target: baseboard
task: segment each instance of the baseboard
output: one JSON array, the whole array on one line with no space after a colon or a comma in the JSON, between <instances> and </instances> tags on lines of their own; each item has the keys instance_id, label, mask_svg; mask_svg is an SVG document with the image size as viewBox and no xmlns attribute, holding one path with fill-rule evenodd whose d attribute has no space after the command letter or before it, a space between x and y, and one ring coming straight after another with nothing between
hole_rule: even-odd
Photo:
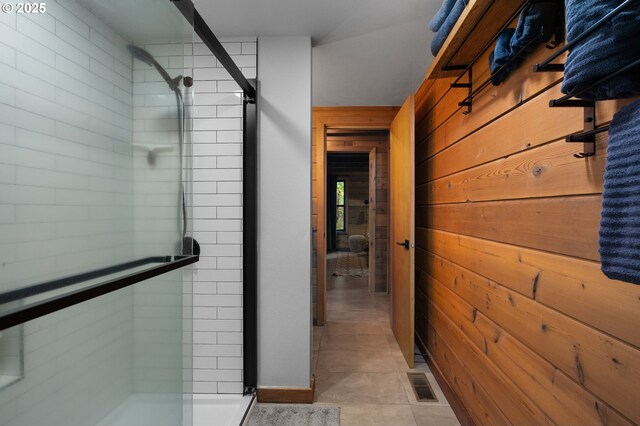
<instances>
[{"instance_id":1,"label":"baseboard","mask_svg":"<svg viewBox=\"0 0 640 426\"><path fill-rule=\"evenodd\" d=\"M426 346L418 334L416 332L416 343L423 354L426 354L425 360L452 409L456 415L459 422L462 426L475 426L475 423L463 404L462 401L452 389L442 374L439 368L429 353Z\"/></svg>"},{"instance_id":2,"label":"baseboard","mask_svg":"<svg viewBox=\"0 0 640 426\"><path fill-rule=\"evenodd\" d=\"M308 404L312 404L314 400L315 388L315 375L312 375L311 382L311 386L308 388L285 388L259 387L257 390L257 396L258 402L265 403L287 403Z\"/></svg>"}]
</instances>

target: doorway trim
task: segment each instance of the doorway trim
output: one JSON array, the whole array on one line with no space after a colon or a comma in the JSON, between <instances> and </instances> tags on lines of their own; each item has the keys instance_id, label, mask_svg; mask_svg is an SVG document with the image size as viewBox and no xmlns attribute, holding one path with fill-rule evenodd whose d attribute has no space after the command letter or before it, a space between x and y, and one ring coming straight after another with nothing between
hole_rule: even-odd
<instances>
[{"instance_id":1,"label":"doorway trim","mask_svg":"<svg viewBox=\"0 0 640 426\"><path fill-rule=\"evenodd\" d=\"M400 107L313 107L312 117L313 129L312 135L313 143L315 148L317 165L316 169L315 184L312 192L315 197L316 209L316 217L312 219L313 227L315 231L317 252L317 297L318 311L317 326L325 325L327 316L326 289L327 280L326 261L326 186L327 166L326 162L327 146L326 134L328 128L334 129L339 128L374 130L388 130ZM351 152L355 147L350 147ZM371 150L367 146L366 151Z\"/></svg>"}]
</instances>

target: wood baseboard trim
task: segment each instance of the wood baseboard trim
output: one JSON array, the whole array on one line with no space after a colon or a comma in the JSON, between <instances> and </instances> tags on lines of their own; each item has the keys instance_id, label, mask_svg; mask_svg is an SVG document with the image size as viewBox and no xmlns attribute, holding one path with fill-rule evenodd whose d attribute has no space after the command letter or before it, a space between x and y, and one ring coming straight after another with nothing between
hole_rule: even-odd
<instances>
[{"instance_id":1,"label":"wood baseboard trim","mask_svg":"<svg viewBox=\"0 0 640 426\"><path fill-rule=\"evenodd\" d=\"M311 382L311 386L308 388L281 388L259 387L257 390L257 401L263 403L284 403L307 404L312 404L314 400L315 388L315 375L312 375Z\"/></svg>"},{"instance_id":2,"label":"wood baseboard trim","mask_svg":"<svg viewBox=\"0 0 640 426\"><path fill-rule=\"evenodd\" d=\"M427 355L425 360L447 400L448 401L458 420L462 426L475 426L475 423L464 406L461 400L458 396L452 389L442 374L439 368L432 358L423 342L416 333L416 342L422 353Z\"/></svg>"}]
</instances>

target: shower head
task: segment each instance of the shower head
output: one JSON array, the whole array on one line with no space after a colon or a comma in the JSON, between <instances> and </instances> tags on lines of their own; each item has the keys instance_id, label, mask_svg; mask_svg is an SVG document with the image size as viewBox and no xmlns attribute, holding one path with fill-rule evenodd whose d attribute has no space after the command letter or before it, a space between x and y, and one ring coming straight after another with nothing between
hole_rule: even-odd
<instances>
[{"instance_id":1,"label":"shower head","mask_svg":"<svg viewBox=\"0 0 640 426\"><path fill-rule=\"evenodd\" d=\"M139 47L132 44L127 45L127 49L132 56L137 59L148 64L149 66L153 66L156 61L150 53L143 49Z\"/></svg>"},{"instance_id":2,"label":"shower head","mask_svg":"<svg viewBox=\"0 0 640 426\"><path fill-rule=\"evenodd\" d=\"M171 90L175 91L179 95L180 90L179 86L182 76L171 78L164 68L157 62L151 54L142 48L131 44L127 45L127 49L133 57L147 64L156 68L156 69L166 82L169 86Z\"/></svg>"}]
</instances>

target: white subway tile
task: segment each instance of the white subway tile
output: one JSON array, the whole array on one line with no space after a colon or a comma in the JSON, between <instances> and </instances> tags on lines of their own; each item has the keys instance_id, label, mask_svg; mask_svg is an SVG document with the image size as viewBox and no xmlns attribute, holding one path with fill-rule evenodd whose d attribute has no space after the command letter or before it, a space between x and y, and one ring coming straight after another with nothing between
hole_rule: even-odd
<instances>
[{"instance_id":1,"label":"white subway tile","mask_svg":"<svg viewBox=\"0 0 640 426\"><path fill-rule=\"evenodd\" d=\"M233 181L242 181L242 171L237 169L195 169L193 172L193 179L195 182L204 181L212 182ZM201 201L211 201L205 198Z\"/></svg>"},{"instance_id":2,"label":"white subway tile","mask_svg":"<svg viewBox=\"0 0 640 426\"><path fill-rule=\"evenodd\" d=\"M42 27L51 33L55 33L55 18L49 13L33 13L29 14L24 14L23 16Z\"/></svg>"},{"instance_id":3,"label":"white subway tile","mask_svg":"<svg viewBox=\"0 0 640 426\"><path fill-rule=\"evenodd\" d=\"M241 345L242 343L243 336L241 332L221 332L217 334L218 342L220 344L234 344Z\"/></svg>"},{"instance_id":4,"label":"white subway tile","mask_svg":"<svg viewBox=\"0 0 640 426\"><path fill-rule=\"evenodd\" d=\"M242 380L241 371L237 370L208 369L207 369L197 369L194 373L194 381L203 381L226 382L236 382Z\"/></svg>"},{"instance_id":5,"label":"white subway tile","mask_svg":"<svg viewBox=\"0 0 640 426\"><path fill-rule=\"evenodd\" d=\"M202 382L194 381L192 387L193 393L200 394L218 394L217 382Z\"/></svg>"},{"instance_id":6,"label":"white subway tile","mask_svg":"<svg viewBox=\"0 0 640 426\"><path fill-rule=\"evenodd\" d=\"M215 81L224 80L232 80L231 75L223 68L195 68L194 71L194 76L193 76L195 80L217 80Z\"/></svg>"},{"instance_id":7,"label":"white subway tile","mask_svg":"<svg viewBox=\"0 0 640 426\"><path fill-rule=\"evenodd\" d=\"M243 370L243 359L239 357L217 357L217 367L222 369L231 370Z\"/></svg>"},{"instance_id":8,"label":"white subway tile","mask_svg":"<svg viewBox=\"0 0 640 426\"><path fill-rule=\"evenodd\" d=\"M223 81L219 81L217 85L217 90L220 94L221 93L242 92L242 90L238 84L235 81L231 80L227 80Z\"/></svg>"},{"instance_id":9,"label":"white subway tile","mask_svg":"<svg viewBox=\"0 0 640 426\"><path fill-rule=\"evenodd\" d=\"M205 93L203 94L198 94L194 97L195 105L241 105L241 95L238 93ZM238 124L233 130L242 129ZM234 121L235 123L239 123L239 121ZM229 130L227 129L218 129L221 130ZM217 128L212 130L218 130Z\"/></svg>"},{"instance_id":10,"label":"white subway tile","mask_svg":"<svg viewBox=\"0 0 640 426\"><path fill-rule=\"evenodd\" d=\"M202 356L206 357L211 356L217 356L238 357L242 355L242 350L241 346L237 345L226 345L218 344L214 345L198 344L193 344L193 353L194 357Z\"/></svg>"},{"instance_id":11,"label":"white subway tile","mask_svg":"<svg viewBox=\"0 0 640 426\"><path fill-rule=\"evenodd\" d=\"M210 55L202 56L194 56L193 60L193 64L194 68L214 68L218 66L218 63L216 59L213 55L209 54Z\"/></svg>"},{"instance_id":12,"label":"white subway tile","mask_svg":"<svg viewBox=\"0 0 640 426\"><path fill-rule=\"evenodd\" d=\"M218 393L223 394L243 394L243 382L218 382Z\"/></svg>"},{"instance_id":13,"label":"white subway tile","mask_svg":"<svg viewBox=\"0 0 640 426\"><path fill-rule=\"evenodd\" d=\"M218 294L232 294L237 295L242 294L242 283L236 282L218 282L217 285L217 290ZM228 258L231 259L233 258Z\"/></svg>"},{"instance_id":14,"label":"white subway tile","mask_svg":"<svg viewBox=\"0 0 640 426\"><path fill-rule=\"evenodd\" d=\"M243 42L242 45L242 49L241 53L244 55L256 55L257 53L257 43L255 42ZM254 60L254 65L255 63L255 58Z\"/></svg>"},{"instance_id":15,"label":"white subway tile","mask_svg":"<svg viewBox=\"0 0 640 426\"><path fill-rule=\"evenodd\" d=\"M15 68L15 61L16 51L12 48L1 42L0 43L0 62Z\"/></svg>"},{"instance_id":16,"label":"white subway tile","mask_svg":"<svg viewBox=\"0 0 640 426\"><path fill-rule=\"evenodd\" d=\"M217 260L217 267L221 269L242 270L242 258L238 257L218 257ZM224 293L219 293L222 294Z\"/></svg>"},{"instance_id":17,"label":"white subway tile","mask_svg":"<svg viewBox=\"0 0 640 426\"><path fill-rule=\"evenodd\" d=\"M17 27L14 23L13 29L3 26L2 29L3 36L1 42L12 48L17 52L21 52L34 58L36 58L49 65L54 65L56 52L44 46L39 40L31 38L30 36L14 29ZM18 14L0 14L4 18L10 16L15 20ZM30 24L35 26L35 24L31 23Z\"/></svg>"},{"instance_id":18,"label":"white subway tile","mask_svg":"<svg viewBox=\"0 0 640 426\"><path fill-rule=\"evenodd\" d=\"M217 192L221 194L242 194L242 182L219 182L217 185Z\"/></svg>"},{"instance_id":19,"label":"white subway tile","mask_svg":"<svg viewBox=\"0 0 640 426\"><path fill-rule=\"evenodd\" d=\"M217 318L222 320L226 319L233 320L242 320L243 316L242 307L218 307L213 309L217 309Z\"/></svg>"},{"instance_id":20,"label":"white subway tile","mask_svg":"<svg viewBox=\"0 0 640 426\"><path fill-rule=\"evenodd\" d=\"M47 82L37 78L35 78L25 72L4 64L0 64L0 75L2 75L3 84L5 83L9 86L34 94L46 99L54 100L55 94L55 89L53 85ZM10 104L15 105L15 98Z\"/></svg>"},{"instance_id":21,"label":"white subway tile","mask_svg":"<svg viewBox=\"0 0 640 426\"><path fill-rule=\"evenodd\" d=\"M198 296L196 295L203 294L217 294L217 283L211 282L194 282L192 287L192 291L194 295L194 301Z\"/></svg>"},{"instance_id":22,"label":"white subway tile","mask_svg":"<svg viewBox=\"0 0 640 426\"><path fill-rule=\"evenodd\" d=\"M89 38L89 25L88 25L80 19L63 7L57 2L51 2L47 4L47 14L51 15L54 18L63 22L72 29L85 38Z\"/></svg>"},{"instance_id":23,"label":"white subway tile","mask_svg":"<svg viewBox=\"0 0 640 426\"><path fill-rule=\"evenodd\" d=\"M196 369L216 369L217 367L217 358L213 357L194 357L193 360L193 368Z\"/></svg>"}]
</instances>

